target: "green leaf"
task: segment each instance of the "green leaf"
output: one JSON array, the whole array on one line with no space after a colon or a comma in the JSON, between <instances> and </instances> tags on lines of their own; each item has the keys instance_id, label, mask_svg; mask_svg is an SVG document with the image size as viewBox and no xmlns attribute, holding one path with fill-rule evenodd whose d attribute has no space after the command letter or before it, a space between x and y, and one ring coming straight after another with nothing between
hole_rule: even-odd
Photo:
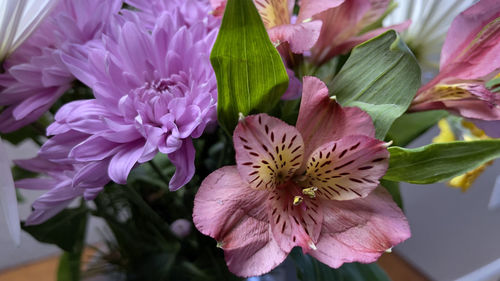
<instances>
[{"instance_id":1,"label":"green leaf","mask_svg":"<svg viewBox=\"0 0 500 281\"><path fill-rule=\"evenodd\" d=\"M390 155L389 168L383 179L394 181L403 181L416 184L427 184L449 179L467 172L490 160L500 157L500 139L492 140L462 141L432 144L413 149L407 149L399 147L389 147Z\"/></svg>"},{"instance_id":2,"label":"green leaf","mask_svg":"<svg viewBox=\"0 0 500 281\"><path fill-rule=\"evenodd\" d=\"M429 111L405 114L395 120L387 134L386 140L392 140L396 146L405 146L429 129L441 119L447 116L449 114L445 111L441 110L435 110L433 111Z\"/></svg>"},{"instance_id":3,"label":"green leaf","mask_svg":"<svg viewBox=\"0 0 500 281\"><path fill-rule=\"evenodd\" d=\"M357 106L366 111L371 115L375 125L377 138L383 139L393 122L406 111L420 85L420 69L415 58L403 41L395 31L391 30L361 44L354 48L349 58L336 77L329 85L340 104L344 106Z\"/></svg>"},{"instance_id":4,"label":"green leaf","mask_svg":"<svg viewBox=\"0 0 500 281\"><path fill-rule=\"evenodd\" d=\"M500 92L500 77L496 77L488 81L485 85L488 88L493 92Z\"/></svg>"},{"instance_id":5,"label":"green leaf","mask_svg":"<svg viewBox=\"0 0 500 281\"><path fill-rule=\"evenodd\" d=\"M256 112L268 112L276 105L282 94L286 91L288 84L288 77L279 53L270 41L267 32L255 7L251 0L228 0L219 33L211 54L210 59L216 74L218 89L218 120L220 124L227 132L231 134L238 121L238 115L241 111L244 115Z\"/></svg>"},{"instance_id":6,"label":"green leaf","mask_svg":"<svg viewBox=\"0 0 500 281\"><path fill-rule=\"evenodd\" d=\"M81 241L81 235L85 230L88 213L88 209L83 205L78 208L64 210L55 216L43 223L38 225L33 225L27 226L23 223L21 228L37 240L44 243L48 243L57 245L62 249L69 252L75 252L79 249Z\"/></svg>"},{"instance_id":7,"label":"green leaf","mask_svg":"<svg viewBox=\"0 0 500 281\"><path fill-rule=\"evenodd\" d=\"M487 88L491 88L496 85L500 85L500 77L495 77L497 78L494 78L490 80L485 84Z\"/></svg>"},{"instance_id":8,"label":"green leaf","mask_svg":"<svg viewBox=\"0 0 500 281\"><path fill-rule=\"evenodd\" d=\"M364 281L368 280L373 281L391 281L385 273L380 267L374 263L370 264L347 263L336 269L331 268L328 266L307 255L303 255L299 249L295 248L290 255L296 266L298 279L302 281Z\"/></svg>"}]
</instances>

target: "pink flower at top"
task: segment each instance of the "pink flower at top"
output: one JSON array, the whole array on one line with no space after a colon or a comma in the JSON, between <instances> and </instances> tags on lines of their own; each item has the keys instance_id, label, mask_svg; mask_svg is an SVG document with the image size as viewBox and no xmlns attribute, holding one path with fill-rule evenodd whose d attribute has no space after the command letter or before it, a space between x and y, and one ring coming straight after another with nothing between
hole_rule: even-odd
<instances>
[{"instance_id":1,"label":"pink flower at top","mask_svg":"<svg viewBox=\"0 0 500 281\"><path fill-rule=\"evenodd\" d=\"M75 101L64 105L56 114L54 123L48 127L47 133L54 136L41 147L40 155L53 162L77 164L85 167L96 162L105 163L103 170L112 181L125 184L129 173L135 165L149 161L159 152L166 154L176 167L176 171L170 182L170 189L175 190L186 184L195 173L194 161L195 151L192 140L201 136L207 126L216 122L217 91L215 74L210 64L209 55L218 30L207 26L203 17L197 22L188 23L180 7L174 7L157 14L153 30L148 29L139 17L116 17L109 32L105 33L102 41L84 47L75 44L73 54L83 53L87 56L63 55L62 59L73 75L93 90L95 99ZM93 178L96 171L89 169L88 177Z\"/></svg>"},{"instance_id":2,"label":"pink flower at top","mask_svg":"<svg viewBox=\"0 0 500 281\"><path fill-rule=\"evenodd\" d=\"M500 73L500 1L496 0L482 0L457 16L454 20L449 30L441 52L440 65L440 73L431 81L419 89L412 103L410 110L417 111L440 109L445 109L466 118L484 120L500 120L500 96L492 92L485 87L484 83Z\"/></svg>"},{"instance_id":3,"label":"pink flower at top","mask_svg":"<svg viewBox=\"0 0 500 281\"><path fill-rule=\"evenodd\" d=\"M409 226L403 214L383 188L377 188L387 168L389 155L385 143L374 138L375 131L370 116L358 108L350 107L343 108L329 98L326 86L315 77L305 77L302 101L296 128L278 119L262 114L248 116L240 122L234 132L233 139L236 152L236 166L227 166L215 171L204 180L195 198L193 218L196 227L203 233L216 239L223 250L229 270L237 275L246 277L264 274L274 268L284 260L293 247L298 246L323 263L336 268L346 262L373 262L386 250L410 237Z\"/></svg>"},{"instance_id":4,"label":"pink flower at top","mask_svg":"<svg viewBox=\"0 0 500 281\"><path fill-rule=\"evenodd\" d=\"M289 85L287 91L283 94L282 99L287 100L300 98L301 92L301 84L299 79L295 77L294 71L291 68L294 64L293 54L301 54L309 50L316 42L319 36L322 23L318 20L311 20L311 16L333 7L340 5L345 0L301 0L301 8L297 17L293 16L293 11L295 0L253 0L254 3L259 13L268 32L271 42L275 44L283 59L289 79ZM214 15L222 16L227 0L211 0Z\"/></svg>"},{"instance_id":5,"label":"pink flower at top","mask_svg":"<svg viewBox=\"0 0 500 281\"><path fill-rule=\"evenodd\" d=\"M14 131L36 120L46 112L63 93L71 87L74 77L60 59L59 54L63 52L70 52L66 47L70 44L85 44L100 37L103 30L107 28L108 22L112 15L118 12L122 4L122 0L61 0L51 13L32 34L3 64L6 73L0 73L0 107L4 107L0 112L0 132L9 132Z\"/></svg>"},{"instance_id":6,"label":"pink flower at top","mask_svg":"<svg viewBox=\"0 0 500 281\"><path fill-rule=\"evenodd\" d=\"M295 4L295 0L254 0L255 5L269 34L271 40L275 45L279 45L283 43L288 43L287 47L294 53L299 54L308 50L314 45L318 38L322 23L317 20L311 20L312 16L330 8L340 5L345 0L303 0L300 2L301 8L296 19L293 15L293 9ZM225 8L226 0L212 0L211 2L215 12L220 14L221 9Z\"/></svg>"},{"instance_id":7,"label":"pink flower at top","mask_svg":"<svg viewBox=\"0 0 500 281\"><path fill-rule=\"evenodd\" d=\"M315 20L319 20L323 22L319 38L311 51L311 57L314 62L318 64L322 64L337 55L344 54L348 52L355 46L390 29L394 29L398 31L406 29L409 25L410 21L403 22L403 23L362 33L364 29L370 26L380 19L387 10L390 0L346 0L340 5L334 8L329 9L312 17Z\"/></svg>"}]
</instances>

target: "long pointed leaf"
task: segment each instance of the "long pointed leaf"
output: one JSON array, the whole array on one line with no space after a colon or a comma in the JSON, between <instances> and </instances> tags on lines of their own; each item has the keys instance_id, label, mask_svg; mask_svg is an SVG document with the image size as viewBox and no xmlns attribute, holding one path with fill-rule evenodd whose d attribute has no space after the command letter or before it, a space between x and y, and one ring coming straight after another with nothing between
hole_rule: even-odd
<instances>
[{"instance_id":1,"label":"long pointed leaf","mask_svg":"<svg viewBox=\"0 0 500 281\"><path fill-rule=\"evenodd\" d=\"M227 132L231 133L237 123L239 113L247 114L255 112L268 112L275 106L287 88L288 82L288 76L280 56L275 47L271 43L261 19L252 1L248 0L228 0L221 27L210 57L212 65L216 73L218 89L218 121Z\"/></svg>"},{"instance_id":2,"label":"long pointed leaf","mask_svg":"<svg viewBox=\"0 0 500 281\"><path fill-rule=\"evenodd\" d=\"M389 147L390 157L389 168L383 179L394 181L403 181L416 184L427 184L446 180L469 171L488 161L500 157L500 139L492 140L460 141L445 143L438 143L412 149L407 149L399 147Z\"/></svg>"}]
</instances>

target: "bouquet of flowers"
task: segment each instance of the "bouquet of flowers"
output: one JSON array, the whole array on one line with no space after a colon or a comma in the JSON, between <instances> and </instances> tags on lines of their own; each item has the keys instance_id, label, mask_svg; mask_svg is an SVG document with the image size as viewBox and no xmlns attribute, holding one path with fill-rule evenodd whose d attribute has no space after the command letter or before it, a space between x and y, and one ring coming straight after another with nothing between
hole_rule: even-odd
<instances>
[{"instance_id":1,"label":"bouquet of flowers","mask_svg":"<svg viewBox=\"0 0 500 281\"><path fill-rule=\"evenodd\" d=\"M117 280L234 280L267 274L290 257L300 280L390 280L374 263L384 252L411 237L399 191L398 182L425 184L449 180L450 185L466 190L493 159L500 157L500 61L500 0L460 1L321 0L51 0L25 1L5 0L0 33L0 129L3 141L16 144L29 138L41 147L34 158L15 160L12 168L0 139L0 199L14 242L19 243L20 228L41 242L55 244L63 250L58 271L58 280L77 280L98 274L112 274ZM80 270L89 218L101 218L106 225L95 259ZM20 198L25 190L47 190L32 204L32 214L20 224L17 212L16 188ZM416 148L405 148L409 143L438 122L442 132L431 144Z\"/></svg>"}]
</instances>

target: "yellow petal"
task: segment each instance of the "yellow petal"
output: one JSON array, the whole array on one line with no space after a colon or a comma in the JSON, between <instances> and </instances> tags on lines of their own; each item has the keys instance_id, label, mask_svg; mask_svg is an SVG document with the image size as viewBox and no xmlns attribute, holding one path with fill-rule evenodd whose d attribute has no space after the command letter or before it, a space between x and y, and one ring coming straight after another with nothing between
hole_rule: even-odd
<instances>
[{"instance_id":1,"label":"yellow petal","mask_svg":"<svg viewBox=\"0 0 500 281\"><path fill-rule=\"evenodd\" d=\"M452 179L448 182L448 185L452 187L459 188L464 192L467 191L472 184L482 173L486 168L486 167L491 165L494 161L490 161L462 175L456 177Z\"/></svg>"},{"instance_id":2,"label":"yellow petal","mask_svg":"<svg viewBox=\"0 0 500 281\"><path fill-rule=\"evenodd\" d=\"M480 139L487 139L489 138L485 133L484 131L480 129L471 122L464 120L462 120L462 126L468 129L474 137L476 137Z\"/></svg>"},{"instance_id":3,"label":"yellow petal","mask_svg":"<svg viewBox=\"0 0 500 281\"><path fill-rule=\"evenodd\" d=\"M455 137L448 122L447 123L446 119L442 119L438 122L438 126L440 130L440 134L434 138L432 142L434 143L451 142L455 140Z\"/></svg>"}]
</instances>

